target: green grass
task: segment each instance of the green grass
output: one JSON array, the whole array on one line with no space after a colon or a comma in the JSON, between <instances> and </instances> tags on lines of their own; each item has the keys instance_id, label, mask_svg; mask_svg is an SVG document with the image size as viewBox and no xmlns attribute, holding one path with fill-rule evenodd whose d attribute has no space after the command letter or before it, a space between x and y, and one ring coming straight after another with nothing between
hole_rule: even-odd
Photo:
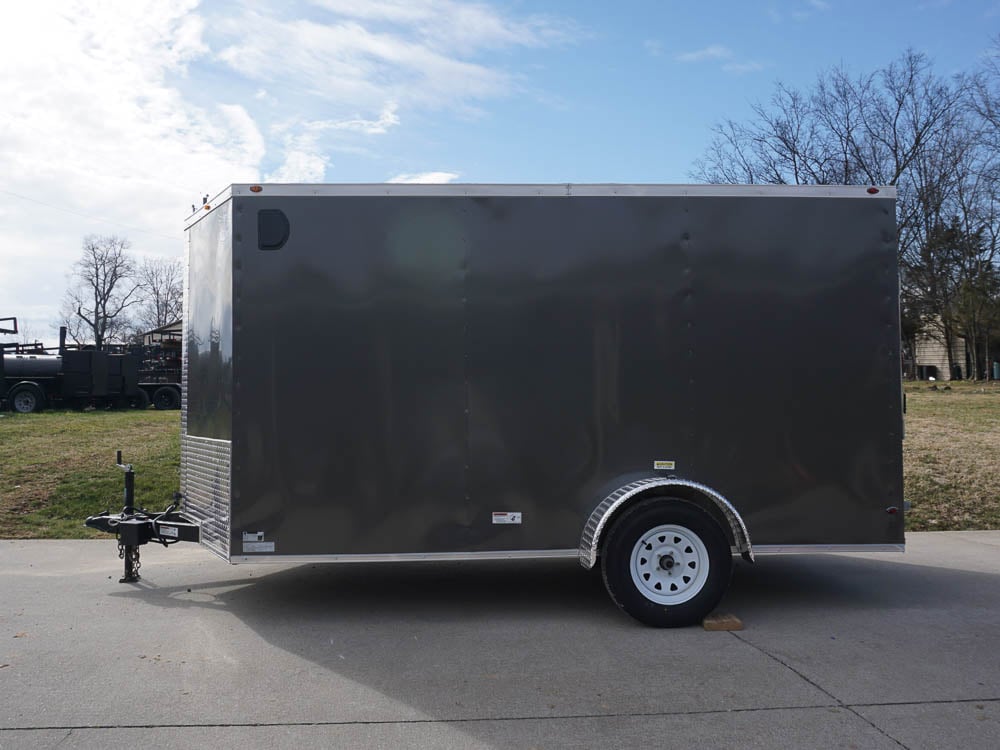
<instances>
[{"instance_id":1,"label":"green grass","mask_svg":"<svg viewBox=\"0 0 1000 750\"><path fill-rule=\"evenodd\" d=\"M137 503L155 511L164 508L179 485L179 412L149 410L112 412L50 412L28 415L0 413L0 538L86 538L104 535L82 527L83 518L109 508L116 512L122 506L122 472L113 466L117 448L135 466ZM904 447L904 494L913 506L906 520L908 530L1000 529L1000 385L962 382L937 385L939 390L930 390L928 383L908 383L905 388L908 401Z\"/></svg>"},{"instance_id":2,"label":"green grass","mask_svg":"<svg viewBox=\"0 0 1000 750\"><path fill-rule=\"evenodd\" d=\"M904 492L913 507L907 518L907 528L911 530L943 530L1000 529L1000 386L996 383L936 383L938 390L931 390L931 384L922 382L906 384L908 408L904 446Z\"/></svg>"},{"instance_id":3,"label":"green grass","mask_svg":"<svg viewBox=\"0 0 1000 750\"><path fill-rule=\"evenodd\" d=\"M179 485L179 411L146 411L109 412L48 412L26 415L0 413L0 538L88 538L106 536L81 525L84 517L109 509L119 511L123 503L123 472L114 466L116 450L122 449L124 461L133 464L136 471L136 501L152 510L164 508Z\"/></svg>"}]
</instances>

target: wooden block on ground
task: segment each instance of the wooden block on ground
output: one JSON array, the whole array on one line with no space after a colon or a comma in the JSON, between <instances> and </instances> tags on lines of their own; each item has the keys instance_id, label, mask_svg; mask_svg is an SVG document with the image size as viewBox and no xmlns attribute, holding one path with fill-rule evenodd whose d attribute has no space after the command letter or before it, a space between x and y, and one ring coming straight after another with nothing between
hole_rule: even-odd
<instances>
[{"instance_id":1,"label":"wooden block on ground","mask_svg":"<svg viewBox=\"0 0 1000 750\"><path fill-rule=\"evenodd\" d=\"M707 631L738 631L743 629L743 623L738 617L730 613L711 613L703 619L703 628Z\"/></svg>"}]
</instances>

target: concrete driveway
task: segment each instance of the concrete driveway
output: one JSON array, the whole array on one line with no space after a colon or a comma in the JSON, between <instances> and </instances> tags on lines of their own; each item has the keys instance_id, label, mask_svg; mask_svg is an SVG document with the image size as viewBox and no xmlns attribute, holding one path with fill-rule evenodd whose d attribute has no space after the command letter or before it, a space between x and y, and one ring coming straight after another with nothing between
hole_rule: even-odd
<instances>
[{"instance_id":1,"label":"concrete driveway","mask_svg":"<svg viewBox=\"0 0 1000 750\"><path fill-rule=\"evenodd\" d=\"M994 747L1000 746L1000 532L909 534L907 554L764 557L754 567L741 562L722 608L743 618L743 632L659 631L640 626L613 607L599 578L570 561L232 568L200 548L143 548L142 584L121 586L114 541L0 541L0 748L210 747L214 748L597 747L885 748Z\"/></svg>"}]
</instances>

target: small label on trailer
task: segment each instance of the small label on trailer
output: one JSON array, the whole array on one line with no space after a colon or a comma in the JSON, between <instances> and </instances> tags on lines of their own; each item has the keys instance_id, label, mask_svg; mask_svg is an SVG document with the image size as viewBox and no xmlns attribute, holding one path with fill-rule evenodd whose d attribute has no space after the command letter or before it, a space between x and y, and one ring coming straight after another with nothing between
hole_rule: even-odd
<instances>
[{"instance_id":1,"label":"small label on trailer","mask_svg":"<svg viewBox=\"0 0 1000 750\"><path fill-rule=\"evenodd\" d=\"M522 524L522 512L492 512L492 524Z\"/></svg>"},{"instance_id":2,"label":"small label on trailer","mask_svg":"<svg viewBox=\"0 0 1000 750\"><path fill-rule=\"evenodd\" d=\"M275 542L243 542L243 552L248 553L275 552Z\"/></svg>"},{"instance_id":3,"label":"small label on trailer","mask_svg":"<svg viewBox=\"0 0 1000 750\"><path fill-rule=\"evenodd\" d=\"M654 460L654 470L675 470L675 461L659 460Z\"/></svg>"},{"instance_id":4,"label":"small label on trailer","mask_svg":"<svg viewBox=\"0 0 1000 750\"><path fill-rule=\"evenodd\" d=\"M160 536L165 537L178 538L179 532L177 527L167 526L159 523L158 528Z\"/></svg>"},{"instance_id":5,"label":"small label on trailer","mask_svg":"<svg viewBox=\"0 0 1000 750\"><path fill-rule=\"evenodd\" d=\"M244 543L251 542L262 542L264 539L264 531L257 531L255 532L243 532L242 539Z\"/></svg>"}]
</instances>

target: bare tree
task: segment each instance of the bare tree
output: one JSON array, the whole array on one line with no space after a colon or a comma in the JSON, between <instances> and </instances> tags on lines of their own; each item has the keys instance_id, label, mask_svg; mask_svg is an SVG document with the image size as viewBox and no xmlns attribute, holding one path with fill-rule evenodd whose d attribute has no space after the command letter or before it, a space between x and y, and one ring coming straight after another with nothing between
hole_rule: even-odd
<instances>
[{"instance_id":1,"label":"bare tree","mask_svg":"<svg viewBox=\"0 0 1000 750\"><path fill-rule=\"evenodd\" d=\"M140 283L136 276L135 264L128 252L130 245L129 240L114 235L106 236L91 235L84 238L82 255L74 266L61 310L61 324L66 325L69 335L78 343L93 343L97 348L110 341L123 338L128 324L126 311L139 302Z\"/></svg>"},{"instance_id":2,"label":"bare tree","mask_svg":"<svg viewBox=\"0 0 1000 750\"><path fill-rule=\"evenodd\" d=\"M973 105L985 125L986 134L994 145L1000 142L1000 33L993 38L993 48L985 58L980 69L972 78L972 99Z\"/></svg>"},{"instance_id":3,"label":"bare tree","mask_svg":"<svg viewBox=\"0 0 1000 750\"><path fill-rule=\"evenodd\" d=\"M138 270L138 278L141 285L142 301L135 316L136 331L143 332L164 326L180 319L182 314L183 282L183 269L179 260L173 259L156 258L145 260Z\"/></svg>"},{"instance_id":4,"label":"bare tree","mask_svg":"<svg viewBox=\"0 0 1000 750\"><path fill-rule=\"evenodd\" d=\"M785 184L861 184L898 185L919 156L933 145L933 141L951 125L963 99L964 86L935 76L925 55L909 51L877 73L852 77L844 68L835 68L820 75L812 91L804 94L779 83L769 103L753 105L754 116L748 124L727 120L714 128L714 136L704 157L696 162L693 176L704 181Z\"/></svg>"},{"instance_id":5,"label":"bare tree","mask_svg":"<svg viewBox=\"0 0 1000 750\"><path fill-rule=\"evenodd\" d=\"M978 350L989 360L990 337L997 328L991 316L1000 229L1000 36L994 53L973 76L938 77L926 56L909 50L875 73L853 76L841 67L822 73L809 91L799 91L779 84L768 103L753 105L753 115L746 123L728 120L715 127L712 141L691 175L710 182L790 184L862 184L895 186L904 335L911 337L920 329L943 340L951 358L951 344L960 334L968 340L974 365L979 362Z\"/></svg>"}]
</instances>

